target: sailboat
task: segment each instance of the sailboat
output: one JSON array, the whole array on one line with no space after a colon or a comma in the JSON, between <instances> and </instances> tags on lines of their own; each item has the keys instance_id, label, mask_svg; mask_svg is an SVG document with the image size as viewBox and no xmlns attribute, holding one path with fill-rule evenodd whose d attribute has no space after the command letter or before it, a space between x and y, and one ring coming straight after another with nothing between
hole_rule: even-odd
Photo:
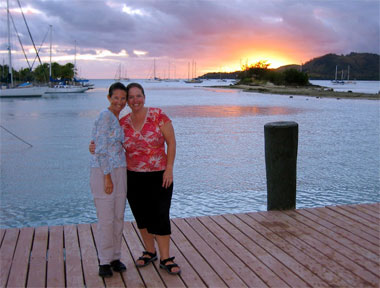
<instances>
[{"instance_id":1,"label":"sailboat","mask_svg":"<svg viewBox=\"0 0 380 288\"><path fill-rule=\"evenodd\" d=\"M174 78L171 78L170 74L171 70L171 67L170 62L169 60L168 67L168 78L164 79L165 82L179 82L178 78L177 80L176 78L175 65L174 68Z\"/></svg>"},{"instance_id":2,"label":"sailboat","mask_svg":"<svg viewBox=\"0 0 380 288\"><path fill-rule=\"evenodd\" d=\"M184 82L190 84L196 83L200 83L204 82L200 79L197 79L196 76L196 61L195 63L193 59L192 64L192 77L190 80L190 76L189 72L190 68L190 63L188 63L188 80L184 80Z\"/></svg>"},{"instance_id":3,"label":"sailboat","mask_svg":"<svg viewBox=\"0 0 380 288\"><path fill-rule=\"evenodd\" d=\"M353 81L349 79L350 75L350 66L348 65L347 80L346 79L345 83L356 84L356 81Z\"/></svg>"},{"instance_id":4,"label":"sailboat","mask_svg":"<svg viewBox=\"0 0 380 288\"><path fill-rule=\"evenodd\" d=\"M54 80L52 77L52 65L51 61L52 55L52 25L50 25L50 59L49 72L50 86L47 90L46 93L52 94L61 93L82 93L89 89L89 87L86 87L82 85L68 85L63 82L64 81ZM75 43L75 59L76 57L76 41ZM76 71L76 65L74 65L74 71ZM75 80L75 76L74 74L74 78ZM53 83L58 83L56 84Z\"/></svg>"},{"instance_id":5,"label":"sailboat","mask_svg":"<svg viewBox=\"0 0 380 288\"><path fill-rule=\"evenodd\" d=\"M156 63L154 58L153 74L153 78L150 78L145 81L145 82L150 83L158 83L162 81L160 78L156 77Z\"/></svg>"},{"instance_id":6,"label":"sailboat","mask_svg":"<svg viewBox=\"0 0 380 288\"><path fill-rule=\"evenodd\" d=\"M338 71L338 65L336 65L335 75L335 79L331 81L333 84L344 84L343 77L343 69L342 72L342 79L340 80L337 79Z\"/></svg>"},{"instance_id":7,"label":"sailboat","mask_svg":"<svg viewBox=\"0 0 380 288\"><path fill-rule=\"evenodd\" d=\"M219 76L220 76L218 81L216 82L227 82L227 80L226 79L222 79L222 75L221 77L222 73L220 69Z\"/></svg>"},{"instance_id":8,"label":"sailboat","mask_svg":"<svg viewBox=\"0 0 380 288\"><path fill-rule=\"evenodd\" d=\"M124 76L122 76L122 66L121 62L118 66L118 67L115 74L115 79L113 80L118 81L130 81L130 80L127 76L127 72L125 68Z\"/></svg>"},{"instance_id":9,"label":"sailboat","mask_svg":"<svg viewBox=\"0 0 380 288\"><path fill-rule=\"evenodd\" d=\"M10 24L9 0L7 0L7 11L8 45L8 52L9 66L10 80L11 82L9 87L2 86L0 90L0 98L7 97L41 97L46 91L48 87L37 87L30 85L23 85L18 87L14 87L13 78L12 57L11 53Z\"/></svg>"}]
</instances>

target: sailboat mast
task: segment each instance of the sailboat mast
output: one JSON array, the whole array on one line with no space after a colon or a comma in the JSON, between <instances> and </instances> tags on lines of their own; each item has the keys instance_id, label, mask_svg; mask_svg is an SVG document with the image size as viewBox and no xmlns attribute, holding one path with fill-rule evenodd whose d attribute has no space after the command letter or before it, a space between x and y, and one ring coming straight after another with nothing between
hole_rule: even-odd
<instances>
[{"instance_id":1,"label":"sailboat mast","mask_svg":"<svg viewBox=\"0 0 380 288\"><path fill-rule=\"evenodd\" d=\"M154 60L154 78L152 79L156 79L156 69L155 58Z\"/></svg>"},{"instance_id":2,"label":"sailboat mast","mask_svg":"<svg viewBox=\"0 0 380 288\"><path fill-rule=\"evenodd\" d=\"M75 79L77 75L76 66L76 48L77 42L75 39L75 49L74 64L74 77Z\"/></svg>"},{"instance_id":3,"label":"sailboat mast","mask_svg":"<svg viewBox=\"0 0 380 288\"><path fill-rule=\"evenodd\" d=\"M170 79L170 61L169 59L168 66L168 79Z\"/></svg>"},{"instance_id":4,"label":"sailboat mast","mask_svg":"<svg viewBox=\"0 0 380 288\"><path fill-rule=\"evenodd\" d=\"M190 80L190 62L188 62L188 80Z\"/></svg>"},{"instance_id":5,"label":"sailboat mast","mask_svg":"<svg viewBox=\"0 0 380 288\"><path fill-rule=\"evenodd\" d=\"M48 25L50 26L50 58L49 73L49 82L52 77L52 25Z\"/></svg>"},{"instance_id":6,"label":"sailboat mast","mask_svg":"<svg viewBox=\"0 0 380 288\"><path fill-rule=\"evenodd\" d=\"M10 19L9 4L9 0L7 0L7 20L8 38L8 48L9 66L9 70L8 75L10 72L11 87L13 87L13 75L11 51L11 44L10 27Z\"/></svg>"}]
</instances>

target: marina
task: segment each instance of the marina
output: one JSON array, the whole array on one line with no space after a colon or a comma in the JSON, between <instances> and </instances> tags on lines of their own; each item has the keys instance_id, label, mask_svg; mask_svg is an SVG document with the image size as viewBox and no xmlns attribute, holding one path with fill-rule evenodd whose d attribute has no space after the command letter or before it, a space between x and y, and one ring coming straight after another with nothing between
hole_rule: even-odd
<instances>
[{"instance_id":1,"label":"marina","mask_svg":"<svg viewBox=\"0 0 380 288\"><path fill-rule=\"evenodd\" d=\"M115 273L112 278L101 279L98 275L98 264L95 238L96 224L87 224L0 229L0 287L7 287L378 287L380 283L379 240L380 203L369 204L334 206L320 208L233 214L173 219L171 252L181 266L182 272L180 276L173 276L160 269L157 262L144 268L136 268L133 261L139 256L143 248L134 222L127 221L124 225L121 260L127 265L127 272Z\"/></svg>"},{"instance_id":2,"label":"marina","mask_svg":"<svg viewBox=\"0 0 380 288\"><path fill-rule=\"evenodd\" d=\"M341 205L379 202L380 185L378 176L380 172L379 153L379 106L377 101L369 100L320 99L299 96L292 99L287 96L255 93L236 90L204 87L217 84L217 80L207 80L198 85L179 82L146 83L140 80L145 89L148 107L160 107L172 119L177 141L177 154L174 169L174 188L171 217L178 218L252 212L266 210L266 184L264 150L264 125L269 122L282 121L296 121L299 125L299 142L297 166L297 208L310 208L331 205ZM65 225L96 222L96 215L89 185L89 159L88 146L93 122L98 114L107 105L106 90L114 80L93 80L95 88L84 93L61 95L45 94L42 98L1 99L1 166L0 228L6 228ZM380 82L358 82L355 87L367 92L378 86ZM125 221L133 221L132 213L127 205L125 213ZM23 139L27 144L17 139L14 134Z\"/></svg>"}]
</instances>

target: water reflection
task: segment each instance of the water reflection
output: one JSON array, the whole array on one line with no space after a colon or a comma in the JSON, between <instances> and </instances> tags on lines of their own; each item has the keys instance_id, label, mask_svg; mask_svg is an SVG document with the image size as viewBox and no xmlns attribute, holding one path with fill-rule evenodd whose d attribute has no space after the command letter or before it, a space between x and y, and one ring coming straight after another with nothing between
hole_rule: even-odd
<instances>
[{"instance_id":1,"label":"water reflection","mask_svg":"<svg viewBox=\"0 0 380 288\"><path fill-rule=\"evenodd\" d=\"M201 105L203 106L196 105L191 106L166 106L164 109L165 113L172 117L232 117L253 116L266 115L264 116L275 115L287 115L294 114L302 112L302 109L297 108L274 106L236 106L238 105L230 106L221 106Z\"/></svg>"}]
</instances>

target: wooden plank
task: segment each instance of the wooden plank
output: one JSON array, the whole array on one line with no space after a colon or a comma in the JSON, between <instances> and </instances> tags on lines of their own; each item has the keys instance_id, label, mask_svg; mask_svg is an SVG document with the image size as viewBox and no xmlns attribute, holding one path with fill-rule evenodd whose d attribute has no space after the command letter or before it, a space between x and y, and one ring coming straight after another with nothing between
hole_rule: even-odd
<instances>
[{"instance_id":1,"label":"wooden plank","mask_svg":"<svg viewBox=\"0 0 380 288\"><path fill-rule=\"evenodd\" d=\"M137 259L141 256L141 252L144 248L138 237L134 228L131 222L125 222L124 225L123 234L125 239L128 244L133 259ZM144 282L145 286L150 287L165 287L165 286L158 274L156 268L155 263L153 263L141 268L137 268Z\"/></svg>"},{"instance_id":2,"label":"wooden plank","mask_svg":"<svg viewBox=\"0 0 380 288\"><path fill-rule=\"evenodd\" d=\"M320 228L313 223L309 223L307 219L294 211L287 211L282 213L281 217L291 225L293 225L301 230L298 235L300 238L302 233L306 233L308 234L320 242L319 248L322 253L327 253L329 257L333 259L361 278L364 282L360 285L377 285L378 281L377 277L361 266L356 261L357 254L352 250L350 250L335 241L334 236L331 238L324 234L319 232Z\"/></svg>"},{"instance_id":3,"label":"wooden plank","mask_svg":"<svg viewBox=\"0 0 380 288\"><path fill-rule=\"evenodd\" d=\"M48 240L48 226L43 226L35 228L34 238L29 267L29 270L27 284L28 287L46 287L46 264L47 259L46 259Z\"/></svg>"},{"instance_id":4,"label":"wooden plank","mask_svg":"<svg viewBox=\"0 0 380 288\"><path fill-rule=\"evenodd\" d=\"M223 259L226 263L244 282L248 287L268 287L248 266L234 254L229 250L227 246L222 243L219 239L218 235L215 235L204 226L198 219L194 218L186 218L186 221L198 234L213 250L216 253Z\"/></svg>"},{"instance_id":5,"label":"wooden plank","mask_svg":"<svg viewBox=\"0 0 380 288\"><path fill-rule=\"evenodd\" d=\"M347 287L351 283L360 282L362 280L359 277L352 277L352 272L344 268L316 249L313 245L309 245L307 242L302 240L288 231L295 231L295 235L298 231L294 229L277 217L272 217L265 212L261 212L259 213L248 213L247 215L253 219L258 223L274 233L280 237L288 243L299 249L303 253L309 256L320 264L325 269L332 272L336 277L336 279L329 279L328 282L339 282L343 281L342 285L337 285L337 287ZM351 281L351 278L356 279L359 281ZM322 275L322 277L329 277L329 275ZM309 238L309 236L304 236L305 238ZM307 265L309 263L304 263ZM324 274L324 270L320 270L323 271ZM316 275L320 275L319 273Z\"/></svg>"},{"instance_id":6,"label":"wooden plank","mask_svg":"<svg viewBox=\"0 0 380 288\"><path fill-rule=\"evenodd\" d=\"M236 216L243 221L249 226L265 237L269 241L278 247L283 251L303 265L317 276L325 282L317 286L323 286L336 287L342 287L348 284L341 278L318 262L312 257L305 253L295 245L286 241L287 235L279 235L267 228L258 221L250 217L246 214L236 214ZM314 284L311 286L316 287Z\"/></svg>"},{"instance_id":7,"label":"wooden plank","mask_svg":"<svg viewBox=\"0 0 380 288\"><path fill-rule=\"evenodd\" d=\"M342 256L339 252L319 240L324 237L322 236L315 238L315 234L309 227L299 223L283 212L277 211L270 211L266 212L259 212L258 214L266 218L271 229L279 229L278 233L282 233L291 239L292 243L296 243L300 247L304 247L303 251L309 255L312 255L317 260L328 268L336 273L352 287L362 287L371 286L371 284L362 278L352 272L352 266L346 257ZM255 213L247 213L251 217L256 217Z\"/></svg>"},{"instance_id":8,"label":"wooden plank","mask_svg":"<svg viewBox=\"0 0 380 288\"><path fill-rule=\"evenodd\" d=\"M53 226L49 228L49 244L48 254L47 277L47 287L64 287L65 285L64 257L63 252L63 226Z\"/></svg>"},{"instance_id":9,"label":"wooden plank","mask_svg":"<svg viewBox=\"0 0 380 288\"><path fill-rule=\"evenodd\" d=\"M5 233L2 245L0 249L0 287L5 287L7 283L9 276L9 274L11 267L14 254L19 233L19 229L15 228L11 229L7 229Z\"/></svg>"},{"instance_id":10,"label":"wooden plank","mask_svg":"<svg viewBox=\"0 0 380 288\"><path fill-rule=\"evenodd\" d=\"M226 246L239 258L243 261L252 272L252 274L256 274L262 279L264 283L270 287L290 287L281 279L267 266L256 257L256 253L252 254L245 246L237 241L228 233L220 226L209 217L198 217L197 219L205 226Z\"/></svg>"},{"instance_id":11,"label":"wooden plank","mask_svg":"<svg viewBox=\"0 0 380 288\"><path fill-rule=\"evenodd\" d=\"M215 271L219 276L226 283L228 287L248 287L240 278L223 260L219 255L215 253L201 237L186 223L184 219L177 218L173 220L176 225L186 237L196 248L199 253L204 256L205 259L209 264Z\"/></svg>"},{"instance_id":12,"label":"wooden plank","mask_svg":"<svg viewBox=\"0 0 380 288\"><path fill-rule=\"evenodd\" d=\"M361 254L361 250L363 250L361 246L356 245L352 241L348 239L343 237L334 231L323 227L316 222L310 220L301 214L301 210L297 211L286 212L286 214L291 215L299 221L306 225L313 228L317 233L319 232L325 236L322 240L331 247L336 247L339 252L343 255L362 266L365 267L375 275L377 275L378 271L378 266L372 261L366 258ZM360 251L357 251L359 248L361 249Z\"/></svg>"},{"instance_id":13,"label":"wooden plank","mask_svg":"<svg viewBox=\"0 0 380 288\"><path fill-rule=\"evenodd\" d=\"M198 252L194 246L192 246L197 244L189 242L186 238L177 227L178 226L172 225L172 234L171 236L173 241L177 247L183 255L189 262L201 278L204 283L209 287L228 287L223 281Z\"/></svg>"},{"instance_id":14,"label":"wooden plank","mask_svg":"<svg viewBox=\"0 0 380 288\"><path fill-rule=\"evenodd\" d=\"M2 244L2 243L4 235L5 235L6 229L0 229L0 249Z\"/></svg>"},{"instance_id":15,"label":"wooden plank","mask_svg":"<svg viewBox=\"0 0 380 288\"><path fill-rule=\"evenodd\" d=\"M345 216L350 219L363 225L365 225L370 228L372 229L367 232L376 237L378 237L379 233L379 226L360 217L353 214L338 206L332 207L328 206L330 207L325 207L327 208L337 212L338 213Z\"/></svg>"},{"instance_id":16,"label":"wooden plank","mask_svg":"<svg viewBox=\"0 0 380 288\"><path fill-rule=\"evenodd\" d=\"M10 273L9 279L7 285L9 287L25 287L26 285L29 261L29 256L30 256L33 239L34 232L34 228L30 227L20 228L20 233L18 239L16 248L12 263L12 267ZM4 260L1 258L2 262Z\"/></svg>"},{"instance_id":17,"label":"wooden plank","mask_svg":"<svg viewBox=\"0 0 380 288\"><path fill-rule=\"evenodd\" d=\"M358 232L355 233L355 227L345 222L341 222L339 218L331 218L328 214L322 213L328 209L319 210L315 209L304 209L296 211L304 216L333 231L343 236L342 242L344 242L348 245L353 245L356 251L360 251L363 256L373 261L378 265L379 255L379 246L374 244L370 242L366 239L369 235L366 233L367 237L362 237L358 236Z\"/></svg>"},{"instance_id":18,"label":"wooden plank","mask_svg":"<svg viewBox=\"0 0 380 288\"><path fill-rule=\"evenodd\" d=\"M188 287L206 287L198 275L184 257L173 241L171 239L170 246L171 253L169 254L175 256L175 261L180 267L182 271L181 275L173 277L161 269L157 269L166 285L173 287L177 284L182 286L184 285ZM139 236L138 229L135 222L133 222L132 226L134 229L137 236ZM184 282L178 282L177 277L179 277ZM155 262L155 267L159 266L159 262ZM141 244L142 242L140 237L138 237ZM143 249L141 245L140 250ZM138 254L138 257L142 255ZM127 286L128 288L128 283Z\"/></svg>"},{"instance_id":19,"label":"wooden plank","mask_svg":"<svg viewBox=\"0 0 380 288\"><path fill-rule=\"evenodd\" d=\"M366 248L374 253L379 254L378 247L379 239L368 233L366 231L370 230L370 228L360 224L361 223L354 222L348 218L330 209L322 208L313 208L305 210L336 225L355 235L361 239Z\"/></svg>"},{"instance_id":20,"label":"wooden plank","mask_svg":"<svg viewBox=\"0 0 380 288\"><path fill-rule=\"evenodd\" d=\"M65 260L66 283L67 287L84 287L83 273L79 246L77 229L76 225L65 225L64 228L65 255Z\"/></svg>"},{"instance_id":21,"label":"wooden plank","mask_svg":"<svg viewBox=\"0 0 380 288\"><path fill-rule=\"evenodd\" d=\"M121 261L126 265L127 269L125 272L121 273L121 275L126 286L126 287L130 287L139 288L145 287L143 280L141 278L130 252L126 241L123 234L122 246Z\"/></svg>"},{"instance_id":22,"label":"wooden plank","mask_svg":"<svg viewBox=\"0 0 380 288\"><path fill-rule=\"evenodd\" d=\"M306 283L313 287L327 287L328 284L304 266L302 265L277 246L267 239L240 219L234 215L228 214L230 215L225 215L225 218L236 227L254 241L277 259L287 267L293 271L296 275Z\"/></svg>"},{"instance_id":23,"label":"wooden plank","mask_svg":"<svg viewBox=\"0 0 380 288\"><path fill-rule=\"evenodd\" d=\"M171 275L167 273L167 272L160 268L158 268L157 271L162 280L168 288L169 287L176 287L180 288L181 287L185 287L185 286L179 275ZM141 243L143 243L141 236L138 231L138 226L137 228L136 222L133 222L133 226L136 232L136 234L139 238ZM170 247L173 248L173 244L171 240L170 245ZM157 266L159 266L159 262L157 260ZM172 255L174 254L170 254L170 251L169 250L169 254ZM161 258L159 257L158 257L159 259Z\"/></svg>"},{"instance_id":24,"label":"wooden plank","mask_svg":"<svg viewBox=\"0 0 380 288\"><path fill-rule=\"evenodd\" d=\"M157 271L159 274L161 278L167 287L178 287L178 288L182 287L186 287L180 275L172 275L168 274L164 269L158 268ZM182 261L181 254L179 253L174 253L176 254L171 253L176 247L172 240L170 240L169 255L175 256L176 257L175 262L179 265L181 265L181 269L183 269L181 259ZM137 231L138 231L138 226L137 228L136 222L132 222L137 235L139 236L141 243L143 243L141 236ZM157 265L159 267L159 261L161 257L158 254L158 258ZM171 223L171 227L173 227L173 223Z\"/></svg>"},{"instance_id":25,"label":"wooden plank","mask_svg":"<svg viewBox=\"0 0 380 288\"><path fill-rule=\"evenodd\" d=\"M369 210L373 211L375 213L379 214L380 212L380 201L379 203L363 204L359 204L363 207L364 207Z\"/></svg>"},{"instance_id":26,"label":"wooden plank","mask_svg":"<svg viewBox=\"0 0 380 288\"><path fill-rule=\"evenodd\" d=\"M125 287L123 280L121 276L121 273L113 273L113 276L109 278L104 278L104 280L107 288L108 287ZM97 235L96 232L96 225L94 222L91 226L93 234L93 235ZM97 245L97 237L94 237L96 247Z\"/></svg>"},{"instance_id":27,"label":"wooden plank","mask_svg":"<svg viewBox=\"0 0 380 288\"><path fill-rule=\"evenodd\" d=\"M275 257L263 248L257 243L255 241L248 237L236 227L226 220L226 218L222 216L212 216L211 218L227 231L232 236L244 246L250 252L255 255L276 274L289 285L292 287L296 286L305 287L309 285L300 278L291 270L287 266L282 263Z\"/></svg>"},{"instance_id":28,"label":"wooden plank","mask_svg":"<svg viewBox=\"0 0 380 288\"><path fill-rule=\"evenodd\" d=\"M349 205L349 206L359 210L364 213L376 219L377 223L380 221L380 211L375 212L372 210L367 208L366 206L362 205Z\"/></svg>"},{"instance_id":29,"label":"wooden plank","mask_svg":"<svg viewBox=\"0 0 380 288\"><path fill-rule=\"evenodd\" d=\"M102 278L98 276L98 266L99 264L96 250L90 224L78 224L77 226L79 239L79 243L82 257L82 262L84 275L85 287L104 287L104 283Z\"/></svg>"},{"instance_id":30,"label":"wooden plank","mask_svg":"<svg viewBox=\"0 0 380 288\"><path fill-rule=\"evenodd\" d=\"M202 288L207 286L205 284L200 277L191 265L187 260L179 249L173 241L171 238L170 251L171 249L171 255L175 256L176 260L175 258L176 264L177 262L180 267L182 272L180 276L180 277L184 283L187 287L197 287Z\"/></svg>"},{"instance_id":31,"label":"wooden plank","mask_svg":"<svg viewBox=\"0 0 380 288\"><path fill-rule=\"evenodd\" d=\"M379 225L379 220L377 216L372 216L368 214L353 206L348 206L341 206L340 207L348 212L353 214L366 220L367 221L372 223L378 227ZM379 229L376 230L379 231Z\"/></svg>"}]
</instances>

